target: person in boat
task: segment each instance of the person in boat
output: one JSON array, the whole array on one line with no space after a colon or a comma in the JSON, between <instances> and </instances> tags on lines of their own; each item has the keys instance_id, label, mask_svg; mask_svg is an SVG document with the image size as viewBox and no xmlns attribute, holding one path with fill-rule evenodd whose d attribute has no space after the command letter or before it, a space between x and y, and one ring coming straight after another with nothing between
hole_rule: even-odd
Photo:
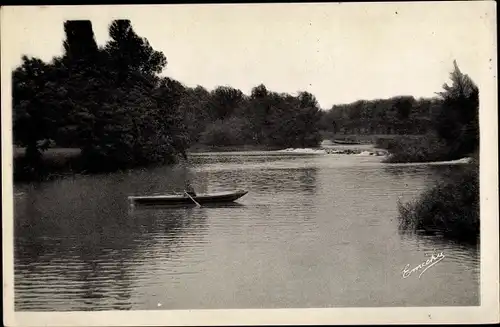
<instances>
[{"instance_id":1,"label":"person in boat","mask_svg":"<svg viewBox=\"0 0 500 327\"><path fill-rule=\"evenodd\" d=\"M193 187L189 182L190 181L186 181L185 186L185 192L191 196L192 197L196 197L196 193Z\"/></svg>"}]
</instances>

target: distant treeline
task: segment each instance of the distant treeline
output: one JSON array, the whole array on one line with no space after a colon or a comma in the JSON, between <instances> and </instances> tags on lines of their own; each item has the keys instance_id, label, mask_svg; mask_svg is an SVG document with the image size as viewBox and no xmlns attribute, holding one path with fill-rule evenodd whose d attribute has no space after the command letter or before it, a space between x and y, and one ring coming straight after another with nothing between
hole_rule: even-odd
<instances>
[{"instance_id":1,"label":"distant treeline","mask_svg":"<svg viewBox=\"0 0 500 327\"><path fill-rule=\"evenodd\" d=\"M391 151L392 155L388 160L396 162L434 161L460 159L464 157L477 155L479 148L479 89L469 76L461 72L456 62L454 62L454 70L450 73L451 85L443 84L443 91L437 93L440 99L440 105L432 114L426 134L420 138L407 138L403 137L396 139L392 143L386 144L386 148Z\"/></svg>"},{"instance_id":2,"label":"distant treeline","mask_svg":"<svg viewBox=\"0 0 500 327\"><path fill-rule=\"evenodd\" d=\"M455 61L454 68L450 75L451 85L443 84L443 91L437 92L437 97L426 99L416 99L410 96L403 96L369 101L363 100L344 105L335 105L322 116L320 127L324 130L332 132L337 136L347 134L373 134L400 135L396 138L380 139L377 145L389 149L392 154L390 161L397 162L405 162L447 160L460 158L471 154L478 150L479 144L479 89L468 75L462 73Z\"/></svg>"},{"instance_id":3,"label":"distant treeline","mask_svg":"<svg viewBox=\"0 0 500 327\"><path fill-rule=\"evenodd\" d=\"M72 163L74 169L86 171L107 171L151 164L170 163L185 155L192 145L225 146L254 145L268 147L317 147L322 139L320 132L340 134L409 134L426 135L432 147L446 143L447 149L441 156L457 155L472 151L476 148L478 127L477 122L478 90L470 79L456 68L452 76L454 84L434 99L416 99L406 96L370 101L359 101L345 105L336 105L327 111L320 110L316 97L305 91L295 95L272 92L262 84L254 87L249 95L229 86L220 86L211 91L199 86L190 88L173 79L161 75L167 64L167 58L163 53L153 49L148 40L137 35L129 20L114 20L109 27L110 40L103 46L97 46L90 21L68 21L64 23L65 36L62 56L54 58L48 63L36 58L22 57L22 64L13 71L13 114L14 142L17 147L25 148L25 155L16 162L16 170L26 175L43 173L44 167L43 152L50 147L76 148L81 150L77 162ZM396 152L397 145L385 144ZM403 160L416 160L409 157Z\"/></svg>"},{"instance_id":4,"label":"distant treeline","mask_svg":"<svg viewBox=\"0 0 500 327\"><path fill-rule=\"evenodd\" d=\"M253 88L250 96L246 96L239 90L226 86L217 87L214 91L208 92L201 87L186 90L180 106L185 115L185 122L188 127L190 142L216 146L233 145L256 145L294 147L310 147L318 146L321 139L319 132L319 125L321 114L318 104L314 96L307 92L301 92L296 96L268 91L263 84Z\"/></svg>"},{"instance_id":5,"label":"distant treeline","mask_svg":"<svg viewBox=\"0 0 500 327\"><path fill-rule=\"evenodd\" d=\"M442 103L442 99L416 99L412 96L399 96L387 99L367 100L360 100L349 104L335 105L323 115L321 125L323 129L338 134L407 134L418 135L427 133L433 120L437 115L441 109Z\"/></svg>"},{"instance_id":6,"label":"distant treeline","mask_svg":"<svg viewBox=\"0 0 500 327\"><path fill-rule=\"evenodd\" d=\"M438 93L440 102L435 111L431 109L431 119L426 133L419 138L402 136L393 139L388 142L380 142L379 146L384 146L390 151L388 162L420 162L437 161L458 159L466 156L472 158L472 162L458 169L454 174L430 187L417 198L408 203L398 203L400 216L399 220L401 229L414 232L437 233L460 241L477 242L480 229L479 156L479 89L468 75L462 73L454 61L454 71L450 74L451 84L443 84L444 91Z\"/></svg>"},{"instance_id":7,"label":"distant treeline","mask_svg":"<svg viewBox=\"0 0 500 327\"><path fill-rule=\"evenodd\" d=\"M13 110L14 142L16 146L25 148L25 154L17 166L26 174L38 174L43 166L43 151L52 146L82 149L78 163L79 169L89 171L104 171L156 163L174 162L179 156L185 156L188 148L195 143L220 146L245 144L269 145L290 147L317 146L321 139L319 133L320 110L314 95L302 91L296 96L268 91L264 85L256 86L249 96L234 88L221 86L210 92L202 87L189 88L170 78L159 76L168 63L165 54L153 49L148 40L136 35L129 20L114 20L109 27L110 40L102 47L97 46L90 21L68 21L64 23L65 35L63 55L47 63L39 59L23 56L22 63L13 73Z\"/></svg>"}]
</instances>

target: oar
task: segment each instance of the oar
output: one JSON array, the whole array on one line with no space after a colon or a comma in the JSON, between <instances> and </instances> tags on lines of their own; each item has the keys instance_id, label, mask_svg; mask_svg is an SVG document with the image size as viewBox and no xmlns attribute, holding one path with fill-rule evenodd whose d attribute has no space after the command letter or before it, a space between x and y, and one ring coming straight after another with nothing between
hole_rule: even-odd
<instances>
[{"instance_id":1,"label":"oar","mask_svg":"<svg viewBox=\"0 0 500 327\"><path fill-rule=\"evenodd\" d=\"M190 196L188 192L187 194L186 190L184 193L195 203L197 207L201 207L201 205Z\"/></svg>"}]
</instances>

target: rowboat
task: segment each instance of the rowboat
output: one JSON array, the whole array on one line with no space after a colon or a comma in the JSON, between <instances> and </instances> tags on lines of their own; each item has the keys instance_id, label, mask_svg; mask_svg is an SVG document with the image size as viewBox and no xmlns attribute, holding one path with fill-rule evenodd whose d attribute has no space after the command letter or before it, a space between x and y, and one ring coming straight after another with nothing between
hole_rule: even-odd
<instances>
[{"instance_id":1,"label":"rowboat","mask_svg":"<svg viewBox=\"0 0 500 327\"><path fill-rule=\"evenodd\" d=\"M242 197L248 193L248 191L242 190L238 190L236 191L228 192L224 192L205 194L197 194L196 196L190 197L185 194L167 195L134 196L129 196L128 198L130 202L134 204L151 205L167 205L190 204L194 204L193 198L198 204L209 203L213 204L216 203L223 203L232 202Z\"/></svg>"}]
</instances>

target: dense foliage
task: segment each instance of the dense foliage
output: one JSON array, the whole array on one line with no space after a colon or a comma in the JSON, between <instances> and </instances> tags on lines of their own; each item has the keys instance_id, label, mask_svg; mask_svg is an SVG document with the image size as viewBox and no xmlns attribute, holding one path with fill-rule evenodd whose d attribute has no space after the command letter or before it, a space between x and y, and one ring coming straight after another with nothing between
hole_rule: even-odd
<instances>
[{"instance_id":1,"label":"dense foliage","mask_svg":"<svg viewBox=\"0 0 500 327\"><path fill-rule=\"evenodd\" d=\"M200 144L211 146L238 146L247 145L281 147L316 147L324 135L352 134L425 135L421 138L408 137L392 140L385 145L392 152L391 161L416 161L455 158L478 150L478 89L469 77L461 73L456 64L451 76L452 84L446 86L436 99L420 99L404 96L368 101L362 100L346 105L335 105L328 111L321 111L315 97L306 91L294 95L269 91L263 84L254 87L249 95L229 86L218 86L211 92L200 86L189 88L170 78L161 75L167 64L166 55L153 49L148 40L137 35L128 20L114 20L109 27L110 40L101 47L97 45L90 21L67 21L64 25L66 37L63 43L64 53L47 63L37 58L22 57L22 64L13 71L13 115L15 145L26 149L22 161L16 161L16 169L29 174L39 174L44 166L43 154L50 146L81 149L78 164L80 170L93 171L106 171L143 165L173 162L193 145Z\"/></svg>"},{"instance_id":2,"label":"dense foliage","mask_svg":"<svg viewBox=\"0 0 500 327\"><path fill-rule=\"evenodd\" d=\"M387 145L391 154L388 161L397 162L432 161L455 159L467 156L473 157L473 161L450 177L432 186L418 198L409 203L399 204L400 220L401 229L408 230L440 233L447 237L474 242L478 240L480 225L480 211L479 198L480 194L479 179L479 90L470 77L462 73L455 62L454 70L451 74L451 85L443 84L444 92L439 92L441 107L434 118L429 132L421 138L404 138L396 139Z\"/></svg>"},{"instance_id":3,"label":"dense foliage","mask_svg":"<svg viewBox=\"0 0 500 327\"><path fill-rule=\"evenodd\" d=\"M325 114L322 118L321 125L324 130L331 131L338 134L409 134L420 135L428 132L431 120L441 108L442 102L438 99L416 99L411 96L400 96L387 99L361 100L349 104L335 105L329 110Z\"/></svg>"},{"instance_id":4,"label":"dense foliage","mask_svg":"<svg viewBox=\"0 0 500 327\"><path fill-rule=\"evenodd\" d=\"M175 155L184 153L187 145L187 134L178 107L184 88L181 84L157 75L167 65L165 56L151 47L146 39L138 37L128 20L116 20L109 27L111 40L102 48L97 47L90 21L67 21L64 26L66 34L63 57L54 58L51 63L45 63L38 59L24 56L22 65L13 72L13 102L15 144L26 148L25 167L34 170L38 169L42 151L46 149L49 140L59 146L80 148L84 170L109 170L147 163L171 161Z\"/></svg>"},{"instance_id":5,"label":"dense foliage","mask_svg":"<svg viewBox=\"0 0 500 327\"><path fill-rule=\"evenodd\" d=\"M376 145L389 150L391 154L387 161L392 162L418 162L460 159L479 150L479 90L469 76L462 73L454 61L454 71L450 74L452 83L443 85L444 91L437 93L438 97L431 99L422 99L416 100L412 97L396 97L386 100L364 101L358 101L349 105L335 106L323 116L321 125L324 129L343 134L368 134L399 135L395 137L377 137Z\"/></svg>"},{"instance_id":6,"label":"dense foliage","mask_svg":"<svg viewBox=\"0 0 500 327\"><path fill-rule=\"evenodd\" d=\"M447 233L474 238L479 231L479 191L477 165L479 142L479 90L470 77L462 73L455 62L450 85L446 84L436 98L420 99L404 96L369 101L361 100L347 105L334 105L328 112L321 111L315 96L305 91L295 95L271 92L262 84L253 88L250 95L229 86L221 86L209 91L200 86L189 88L170 78L161 75L167 64L166 55L153 49L148 40L137 35L128 20L114 20L109 27L110 40L102 47L97 46L90 21L67 21L64 25L65 35L63 55L47 63L39 59L23 56L21 65L13 71L13 125L15 146L25 149L24 155L15 157L15 175L30 179L49 173L69 171L107 171L151 164L173 162L193 145L200 144L211 146L244 146L313 147L318 145L323 135L376 134L399 135L378 140L377 145L388 149L391 154L388 161L399 162L432 161L454 159L476 153L476 160L471 169L431 189L415 202L400 206L402 226L407 229L443 230ZM49 147L68 148L51 151L52 155L43 155Z\"/></svg>"},{"instance_id":7,"label":"dense foliage","mask_svg":"<svg viewBox=\"0 0 500 327\"><path fill-rule=\"evenodd\" d=\"M454 71L450 74L452 85L444 84L443 87L444 91L438 93L443 102L442 108L433 122L433 128L441 139L445 141L450 154L456 157L468 155L478 150L479 146L479 89L469 76L461 72L456 62L454 62Z\"/></svg>"},{"instance_id":8,"label":"dense foliage","mask_svg":"<svg viewBox=\"0 0 500 327\"><path fill-rule=\"evenodd\" d=\"M377 137L375 146L387 149L390 154L386 162L426 162L458 159L469 156L474 158L473 162L449 178L430 187L418 198L406 204L399 203L400 225L403 230L431 232L437 232L451 238L476 242L478 237L480 224L479 199L479 175L478 170L479 152L479 90L470 77L461 72L456 62L450 75L451 85L443 84L443 91L437 93L438 97L430 99L416 99L406 96L395 97L383 100L359 101L345 105L335 105L322 116L320 127L337 138L341 135L354 135L359 139L361 135L381 134L385 137Z\"/></svg>"},{"instance_id":9,"label":"dense foliage","mask_svg":"<svg viewBox=\"0 0 500 327\"><path fill-rule=\"evenodd\" d=\"M454 70L450 75L452 84L443 84L443 91L437 93L438 97L426 99L416 99L410 96L400 96L391 98L368 101L362 100L347 105L335 105L322 116L320 125L323 130L333 132L337 136L341 134L371 135L375 134L390 135L406 135L399 137L379 140L377 145L387 148L392 154L390 161L397 162L427 161L455 159L469 155L477 150L479 145L479 91L477 87L469 76L461 72L456 62L454 62ZM420 135L421 137L408 137L408 135Z\"/></svg>"},{"instance_id":10,"label":"dense foliage","mask_svg":"<svg viewBox=\"0 0 500 327\"><path fill-rule=\"evenodd\" d=\"M296 96L268 91L264 85L260 85L253 88L250 96L246 96L239 90L226 86L221 86L210 92L199 86L193 89L187 89L181 105L186 111L186 123L189 127L191 141L203 143L201 144L222 146L227 145L253 145L299 147L311 147L318 146L321 139L319 132L319 124L321 117L320 108L314 96L307 92L301 92Z\"/></svg>"},{"instance_id":11,"label":"dense foliage","mask_svg":"<svg viewBox=\"0 0 500 327\"><path fill-rule=\"evenodd\" d=\"M177 81L160 75L168 63L165 54L153 49L148 40L137 35L128 20L114 20L109 27L110 40L102 47L97 46L90 21L66 21L65 26L64 54L47 63L39 59L23 56L22 63L13 73L13 120L15 145L26 149L24 157L15 166L25 174L39 175L44 166L43 152L51 146L81 149L79 168L88 171L105 171L155 163L173 162L178 156L185 156L186 150L195 143L219 146L245 144L250 145L317 146L320 140L318 129L320 111L316 99L309 93L303 92L295 96L270 92L262 85L255 88L248 97L242 91L226 86L220 86L210 92L202 87L187 88Z\"/></svg>"},{"instance_id":12,"label":"dense foliage","mask_svg":"<svg viewBox=\"0 0 500 327\"><path fill-rule=\"evenodd\" d=\"M476 242L480 231L480 224L479 173L477 165L471 165L465 167L450 177L434 185L427 190L418 198L408 203L398 203L400 215L400 228L405 231L417 231L427 233L439 233L447 237L470 242Z\"/></svg>"}]
</instances>

